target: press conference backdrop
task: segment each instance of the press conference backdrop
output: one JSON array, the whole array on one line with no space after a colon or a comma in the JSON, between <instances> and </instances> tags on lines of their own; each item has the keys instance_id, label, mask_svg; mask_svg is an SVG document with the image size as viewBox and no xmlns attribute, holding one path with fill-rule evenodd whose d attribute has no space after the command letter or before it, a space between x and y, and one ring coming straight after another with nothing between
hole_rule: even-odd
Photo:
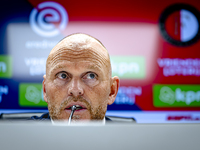
<instances>
[{"instance_id":1,"label":"press conference backdrop","mask_svg":"<svg viewBox=\"0 0 200 150\"><path fill-rule=\"evenodd\" d=\"M43 76L45 73L45 63L48 55L51 50L61 39L70 34L79 32L89 34L97 38L104 44L111 56L112 70L112 74L120 77L120 86L118 94L114 104L108 107L107 115L130 117L134 117L138 123L172 122L176 121L185 122L200 122L200 31L199 27L200 23L200 4L199 0L170 0L166 1L150 0L119 0L103 0L99 1L87 0L78 0L74 1L66 0L56 0L52 1L36 0L2 0L0 3L0 113L27 112L40 112L47 111L47 105L43 98L42 85Z\"/></svg>"}]
</instances>

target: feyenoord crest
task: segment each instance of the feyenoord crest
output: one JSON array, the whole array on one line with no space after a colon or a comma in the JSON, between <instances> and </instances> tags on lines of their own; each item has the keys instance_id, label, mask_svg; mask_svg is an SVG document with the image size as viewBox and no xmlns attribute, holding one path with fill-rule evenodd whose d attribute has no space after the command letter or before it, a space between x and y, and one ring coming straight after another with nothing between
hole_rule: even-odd
<instances>
[{"instance_id":1,"label":"feyenoord crest","mask_svg":"<svg viewBox=\"0 0 200 150\"><path fill-rule=\"evenodd\" d=\"M159 21L159 26L162 34L165 39L170 43L177 46L188 46L195 43L199 39L200 35L200 14L198 10L193 7L189 5L183 4L174 4L176 5L172 5L166 8L161 15Z\"/></svg>"}]
</instances>

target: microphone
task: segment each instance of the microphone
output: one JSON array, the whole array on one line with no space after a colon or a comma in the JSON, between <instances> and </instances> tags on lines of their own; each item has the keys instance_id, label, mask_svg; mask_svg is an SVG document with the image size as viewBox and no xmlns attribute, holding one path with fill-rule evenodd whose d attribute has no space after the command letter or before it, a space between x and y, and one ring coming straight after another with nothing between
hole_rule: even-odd
<instances>
[{"instance_id":1,"label":"microphone","mask_svg":"<svg viewBox=\"0 0 200 150\"><path fill-rule=\"evenodd\" d=\"M73 105L71 108L71 113L68 121L68 125L72 124L71 123L72 118L73 114L76 109L76 105Z\"/></svg>"}]
</instances>

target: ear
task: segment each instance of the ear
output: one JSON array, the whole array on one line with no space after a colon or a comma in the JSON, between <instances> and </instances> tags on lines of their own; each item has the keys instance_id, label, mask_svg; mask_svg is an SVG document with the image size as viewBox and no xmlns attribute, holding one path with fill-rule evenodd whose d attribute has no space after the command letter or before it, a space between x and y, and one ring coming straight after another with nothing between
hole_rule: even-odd
<instances>
[{"instance_id":1,"label":"ear","mask_svg":"<svg viewBox=\"0 0 200 150\"><path fill-rule=\"evenodd\" d=\"M44 79L42 84L43 86L43 94L44 100L48 103L47 101L46 90L45 86L46 82L46 75L43 76Z\"/></svg>"},{"instance_id":2,"label":"ear","mask_svg":"<svg viewBox=\"0 0 200 150\"><path fill-rule=\"evenodd\" d=\"M108 105L109 105L113 104L117 95L119 87L119 77L115 76L116 77L112 77L110 92L109 96Z\"/></svg>"}]
</instances>

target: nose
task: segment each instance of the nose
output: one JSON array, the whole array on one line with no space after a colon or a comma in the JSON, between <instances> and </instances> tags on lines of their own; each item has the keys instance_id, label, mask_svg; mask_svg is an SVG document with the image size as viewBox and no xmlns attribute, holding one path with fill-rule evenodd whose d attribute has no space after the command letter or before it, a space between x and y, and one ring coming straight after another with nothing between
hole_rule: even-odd
<instances>
[{"instance_id":1,"label":"nose","mask_svg":"<svg viewBox=\"0 0 200 150\"><path fill-rule=\"evenodd\" d=\"M72 79L70 85L69 86L68 95L77 97L78 96L83 95L83 89L79 80L77 79Z\"/></svg>"}]
</instances>

